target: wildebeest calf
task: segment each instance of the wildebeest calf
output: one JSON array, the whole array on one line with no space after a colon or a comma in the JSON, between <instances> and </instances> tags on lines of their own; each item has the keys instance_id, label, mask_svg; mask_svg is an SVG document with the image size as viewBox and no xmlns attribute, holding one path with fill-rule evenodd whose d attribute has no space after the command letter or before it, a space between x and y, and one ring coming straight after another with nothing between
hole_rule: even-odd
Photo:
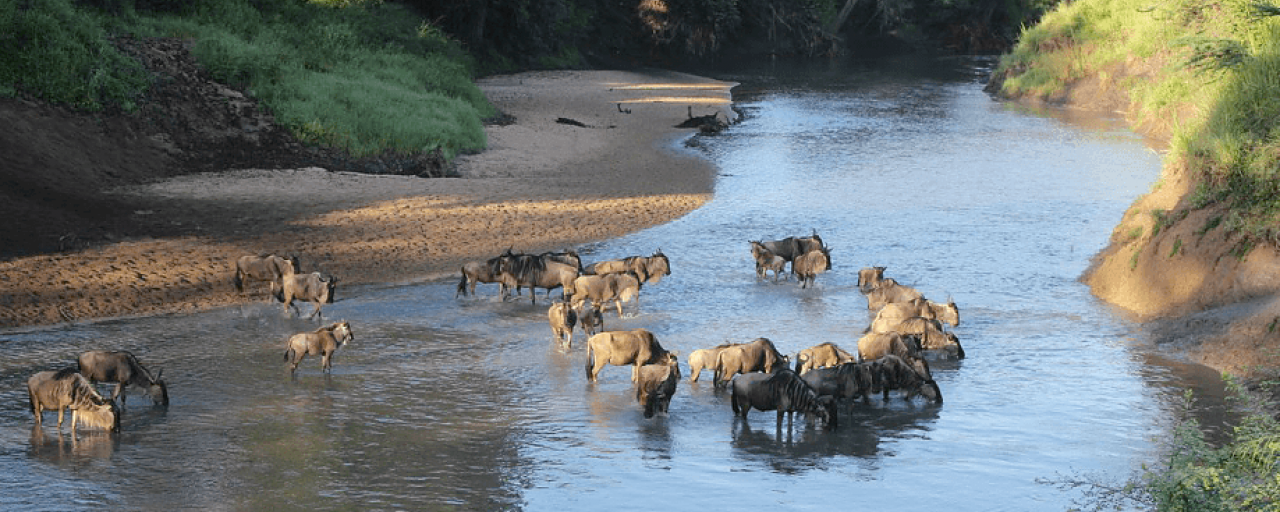
<instances>
[{"instance_id":1,"label":"wildebeest calf","mask_svg":"<svg viewBox=\"0 0 1280 512\"><path fill-rule=\"evenodd\" d=\"M332 356L336 350L354 339L349 323L345 322L338 322L311 332L298 333L289 338L284 356L285 360L291 363L290 369L292 375L306 355L322 355L322 371L331 371Z\"/></svg>"},{"instance_id":2,"label":"wildebeest calf","mask_svg":"<svg viewBox=\"0 0 1280 512\"><path fill-rule=\"evenodd\" d=\"M570 348L572 343L573 330L578 321L578 316L576 310L567 303L562 301L552 303L548 310L548 319L549 323L557 342L564 348Z\"/></svg>"}]
</instances>

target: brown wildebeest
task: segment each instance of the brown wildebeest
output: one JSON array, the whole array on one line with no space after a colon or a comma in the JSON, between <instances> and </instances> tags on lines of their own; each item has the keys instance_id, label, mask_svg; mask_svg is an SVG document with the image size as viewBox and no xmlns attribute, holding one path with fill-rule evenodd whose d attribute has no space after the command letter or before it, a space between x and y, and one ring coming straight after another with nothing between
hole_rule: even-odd
<instances>
[{"instance_id":1,"label":"brown wildebeest","mask_svg":"<svg viewBox=\"0 0 1280 512\"><path fill-rule=\"evenodd\" d=\"M536 303L536 288L546 288L548 295L552 289L562 288L562 299L571 300L573 282L578 276L577 267L542 255L514 254L504 256L506 260L506 270L514 277L518 296L522 287L529 287L531 291L531 302Z\"/></svg>"},{"instance_id":2,"label":"brown wildebeest","mask_svg":"<svg viewBox=\"0 0 1280 512\"><path fill-rule=\"evenodd\" d=\"M891 354L908 360L920 357L920 345L917 337L894 332L887 333L869 333L863 336L858 342L859 355L863 361L870 361L878 359L887 354Z\"/></svg>"},{"instance_id":3,"label":"brown wildebeest","mask_svg":"<svg viewBox=\"0 0 1280 512\"><path fill-rule=\"evenodd\" d=\"M573 334L573 330L578 320L578 316L577 311L566 302L560 301L552 304L548 310L548 319L549 323L557 342L564 348L571 348Z\"/></svg>"},{"instance_id":4,"label":"brown wildebeest","mask_svg":"<svg viewBox=\"0 0 1280 512\"><path fill-rule=\"evenodd\" d=\"M880 285L883 279L883 274L887 267L867 267L860 270L858 283L859 289L864 295Z\"/></svg>"},{"instance_id":5,"label":"brown wildebeest","mask_svg":"<svg viewBox=\"0 0 1280 512\"><path fill-rule=\"evenodd\" d=\"M653 364L671 361L667 364L676 364L677 354L665 350L651 332L642 328L629 331L607 331L596 334L588 339L585 370L588 382L595 382L600 371L607 365L634 365L631 380L636 383L640 367L646 364Z\"/></svg>"},{"instance_id":6,"label":"brown wildebeest","mask_svg":"<svg viewBox=\"0 0 1280 512\"><path fill-rule=\"evenodd\" d=\"M125 405L126 395L122 392L126 386L131 385L145 389L154 403L167 408L169 402L166 383L161 378L162 370L153 375L141 365L133 354L125 351L108 351L96 350L82 353L78 358L79 372L92 382L113 382L117 384L112 396L112 400L119 398L122 406Z\"/></svg>"},{"instance_id":7,"label":"brown wildebeest","mask_svg":"<svg viewBox=\"0 0 1280 512\"><path fill-rule=\"evenodd\" d=\"M857 362L857 357L841 349L832 342L825 342L800 351L797 355L795 371L803 376L807 370L833 366L851 362Z\"/></svg>"},{"instance_id":8,"label":"brown wildebeest","mask_svg":"<svg viewBox=\"0 0 1280 512\"><path fill-rule=\"evenodd\" d=\"M584 273L590 275L604 275L630 272L634 273L640 281L655 284L659 283L663 276L670 274L670 268L669 259L658 249L654 254L648 257L640 256L632 256L617 260L606 260L594 263L584 268Z\"/></svg>"},{"instance_id":9,"label":"brown wildebeest","mask_svg":"<svg viewBox=\"0 0 1280 512\"><path fill-rule=\"evenodd\" d=\"M875 365L868 363L845 363L837 366L814 369L802 375L802 379L812 387L819 396L830 396L836 399L853 399L861 397L865 400L874 394L881 393L880 382L880 373Z\"/></svg>"},{"instance_id":10,"label":"brown wildebeest","mask_svg":"<svg viewBox=\"0 0 1280 512\"><path fill-rule=\"evenodd\" d=\"M623 303L634 300L638 309L639 305L638 300L643 281L633 273L628 271L623 273L614 273L603 275L582 275L573 280L572 294L574 305L581 306L589 299L594 306L604 308L610 301L615 304L619 317L623 317Z\"/></svg>"},{"instance_id":11,"label":"brown wildebeest","mask_svg":"<svg viewBox=\"0 0 1280 512\"><path fill-rule=\"evenodd\" d=\"M799 256L793 261L792 266L793 274L795 274L803 288L806 288L808 284L813 284L819 274L831 269L830 250L826 248L822 248L813 250Z\"/></svg>"},{"instance_id":12,"label":"brown wildebeest","mask_svg":"<svg viewBox=\"0 0 1280 512\"><path fill-rule=\"evenodd\" d=\"M905 399L909 400L916 395L920 395L937 403L941 403L943 399L939 388L933 379L927 361L919 358L908 360L892 355L886 355L874 361L877 366L881 376L883 399L888 401L890 390L904 390L906 394Z\"/></svg>"},{"instance_id":13,"label":"brown wildebeest","mask_svg":"<svg viewBox=\"0 0 1280 512\"><path fill-rule=\"evenodd\" d=\"M716 373L716 365L719 353L723 350L737 344L729 343L725 343L709 349L700 349L692 351L688 357L688 361L690 368L692 382L697 382L703 369L710 369ZM713 375L713 383L716 378Z\"/></svg>"},{"instance_id":14,"label":"brown wildebeest","mask_svg":"<svg viewBox=\"0 0 1280 512\"><path fill-rule=\"evenodd\" d=\"M69 408L72 412L71 432L76 433L78 423L82 421L91 428L100 428L116 432L120 429L120 415L114 401L107 400L97 393L88 379L77 372L75 368L66 368L58 371L42 371L31 376L27 382L30 408L38 427L42 422L42 416L45 409L58 410L58 427L60 431L64 418L64 410Z\"/></svg>"},{"instance_id":15,"label":"brown wildebeest","mask_svg":"<svg viewBox=\"0 0 1280 512\"><path fill-rule=\"evenodd\" d=\"M334 302L334 290L338 279L316 272L305 274L289 274L282 276L281 285L276 294L276 299L284 304L284 311L287 316L293 310L299 309L294 303L295 299L313 303L315 307L314 311L308 318L322 317L321 308L323 304L330 304Z\"/></svg>"},{"instance_id":16,"label":"brown wildebeest","mask_svg":"<svg viewBox=\"0 0 1280 512\"><path fill-rule=\"evenodd\" d=\"M502 256L498 256L485 261L474 261L466 263L461 267L461 279L457 287L455 298L459 295L467 295L468 291L474 296L477 283L498 283L500 287L500 296L504 301L508 295L510 288L516 284L513 276L506 271L505 266L508 260Z\"/></svg>"},{"instance_id":17,"label":"brown wildebeest","mask_svg":"<svg viewBox=\"0 0 1280 512\"><path fill-rule=\"evenodd\" d=\"M765 249L788 262L792 262L792 273L795 273L794 266L794 259L813 250L818 250L826 247L815 229L813 235L806 237L789 237L781 240L765 241L756 241Z\"/></svg>"},{"instance_id":18,"label":"brown wildebeest","mask_svg":"<svg viewBox=\"0 0 1280 512\"><path fill-rule=\"evenodd\" d=\"M952 358L964 358L964 352L957 338L953 333L946 331L938 320L921 317L912 317L899 322L894 328L897 333L914 336L919 340L921 350L939 351Z\"/></svg>"},{"instance_id":19,"label":"brown wildebeest","mask_svg":"<svg viewBox=\"0 0 1280 512\"><path fill-rule=\"evenodd\" d=\"M644 418L652 418L656 412L666 413L671 399L677 388L677 383L681 376L677 360L671 359L666 362L670 364L647 364L639 368L639 375L636 385L636 398L644 408Z\"/></svg>"},{"instance_id":20,"label":"brown wildebeest","mask_svg":"<svg viewBox=\"0 0 1280 512\"><path fill-rule=\"evenodd\" d=\"M249 281L263 281L271 283L270 294L274 295L283 275L299 273L300 269L297 257L292 255L286 258L272 254L268 255L254 256L250 255L241 257L237 260L233 278L233 283L238 291L243 292L245 283Z\"/></svg>"},{"instance_id":21,"label":"brown wildebeest","mask_svg":"<svg viewBox=\"0 0 1280 512\"><path fill-rule=\"evenodd\" d=\"M918 299L923 298L922 294L913 288L899 284L892 279L884 279L878 287L872 289L866 294L868 302L868 310L878 310L882 308L887 304L892 303L907 302Z\"/></svg>"},{"instance_id":22,"label":"brown wildebeest","mask_svg":"<svg viewBox=\"0 0 1280 512\"><path fill-rule=\"evenodd\" d=\"M825 427L832 428L837 427L837 414L834 397L819 397L816 391L794 372L786 368L774 373L753 372L737 376L733 380L731 391L731 404L733 412L745 419L752 408L764 411L777 410L777 429L781 432L784 413L802 412L809 416L821 419ZM788 421L788 429L792 427L792 421Z\"/></svg>"},{"instance_id":23,"label":"brown wildebeest","mask_svg":"<svg viewBox=\"0 0 1280 512\"><path fill-rule=\"evenodd\" d=\"M878 311L875 318L869 327L867 332L880 332L901 331L895 327L901 322L911 317L920 317L937 320L955 326L959 324L959 315L958 308L951 299L945 304L938 303L922 298L914 300L887 304Z\"/></svg>"},{"instance_id":24,"label":"brown wildebeest","mask_svg":"<svg viewBox=\"0 0 1280 512\"><path fill-rule=\"evenodd\" d=\"M762 243L758 241L750 241L753 258L756 264L756 272L758 281L767 277L767 273L771 270L774 274L774 281L776 284L787 262L784 258L773 253L764 247Z\"/></svg>"},{"instance_id":25,"label":"brown wildebeest","mask_svg":"<svg viewBox=\"0 0 1280 512\"><path fill-rule=\"evenodd\" d=\"M762 337L745 344L739 344L724 348L718 353L715 368L717 385L726 385L736 374L755 372L773 373L776 369L789 367L789 358L779 352L770 340Z\"/></svg>"},{"instance_id":26,"label":"brown wildebeest","mask_svg":"<svg viewBox=\"0 0 1280 512\"><path fill-rule=\"evenodd\" d=\"M343 321L309 332L297 333L289 338L284 355L284 360L289 361L291 373L295 372L301 361L308 355L321 355L322 371L331 372L332 357L337 349L354 340L352 332L348 322Z\"/></svg>"}]
</instances>

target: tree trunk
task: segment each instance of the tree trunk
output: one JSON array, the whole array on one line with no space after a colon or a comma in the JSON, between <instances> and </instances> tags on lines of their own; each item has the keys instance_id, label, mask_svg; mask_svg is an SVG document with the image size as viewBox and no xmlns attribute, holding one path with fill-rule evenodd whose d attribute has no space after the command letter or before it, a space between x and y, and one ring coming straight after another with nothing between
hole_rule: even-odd
<instances>
[{"instance_id":1,"label":"tree trunk","mask_svg":"<svg viewBox=\"0 0 1280 512\"><path fill-rule=\"evenodd\" d=\"M838 34L843 25L851 14L853 9L860 0L847 0L831 24L826 29L829 34Z\"/></svg>"}]
</instances>

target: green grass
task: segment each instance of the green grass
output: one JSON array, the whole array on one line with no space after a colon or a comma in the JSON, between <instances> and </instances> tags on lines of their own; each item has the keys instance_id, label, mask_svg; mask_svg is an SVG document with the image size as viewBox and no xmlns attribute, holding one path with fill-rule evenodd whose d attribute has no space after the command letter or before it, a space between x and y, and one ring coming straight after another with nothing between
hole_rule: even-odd
<instances>
[{"instance_id":1,"label":"green grass","mask_svg":"<svg viewBox=\"0 0 1280 512\"><path fill-rule=\"evenodd\" d=\"M486 143L481 120L496 113L473 82L471 60L455 41L399 4L368 0L339 0L252 2L245 0L202 0L185 4L176 12L144 12L127 8L110 15L88 9L70 0L35 0L42 8L21 10L6 2L0 9L0 94L31 94L51 102L91 109L112 105L128 106L149 84L137 63L119 54L108 40L108 34L128 34L146 37L176 37L192 40L194 57L218 80L247 90L273 112L277 120L306 142L345 149L357 157L393 152L408 154L440 149L446 158L483 149ZM52 43L29 34L47 34ZM39 47L43 53L27 51Z\"/></svg>"},{"instance_id":2,"label":"green grass","mask_svg":"<svg viewBox=\"0 0 1280 512\"><path fill-rule=\"evenodd\" d=\"M1222 224L1230 231L1256 241L1280 246L1280 125L1274 121L1280 117L1280 23L1274 9L1245 0L1152 2L1148 0L1080 0L1061 4L1035 27L1027 28L1015 50L1003 58L997 74L1004 74L1003 91L1010 95L1052 98L1083 78L1109 76L1116 70L1145 70L1151 75L1119 80L1114 85L1122 88L1133 102L1131 117L1140 126L1165 130L1171 137L1170 165L1185 165L1200 184L1191 199L1196 209L1221 204L1229 211Z\"/></svg>"}]
</instances>

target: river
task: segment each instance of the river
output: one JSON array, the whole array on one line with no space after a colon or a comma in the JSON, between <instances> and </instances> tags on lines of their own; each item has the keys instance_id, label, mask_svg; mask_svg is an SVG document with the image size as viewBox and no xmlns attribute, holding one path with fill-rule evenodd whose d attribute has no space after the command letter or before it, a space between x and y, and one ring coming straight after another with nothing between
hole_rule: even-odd
<instances>
[{"instance_id":1,"label":"river","mask_svg":"<svg viewBox=\"0 0 1280 512\"><path fill-rule=\"evenodd\" d=\"M607 314L608 329L650 328L665 347L680 352L767 336L787 354L828 340L851 350L870 319L857 285L857 269L873 265L936 300L954 299L961 313L958 335L968 358L933 362L944 403L877 399L855 406L832 432L798 423L779 436L770 413L753 411L745 422L734 418L725 393L683 379L667 415L645 420L630 391L629 368L607 367L596 385L585 383L582 334L568 352L552 344L544 300L499 302L493 285L481 285L479 297L455 299L455 278L418 285L344 288L325 316L351 322L356 340L337 354L331 376L320 373L318 357L308 358L293 379L281 359L285 338L316 323L282 317L278 305L260 303L193 314L121 320L0 333L0 509L399 510L782 510L1066 510L1078 496L1041 482L1073 474L1124 478L1158 452L1152 439L1167 429L1184 385L1220 396L1210 371L1153 354L1140 330L1077 281L1130 202L1158 179L1160 156L1117 120L1094 116L1085 124L995 101L981 90L992 60L957 58L836 63L815 67L761 66L709 74L742 84L733 93L745 119L719 136L698 137L680 151L702 151L720 170L714 199L684 218L618 239L577 247L586 262L661 251L671 258L672 275L643 290L638 308L623 319ZM119 435L58 433L52 414L34 430L24 387L31 373L72 363L83 349L128 349L165 374L173 403L162 411L133 389ZM816 232L832 247L833 268L808 289L756 280L747 242Z\"/></svg>"}]
</instances>

